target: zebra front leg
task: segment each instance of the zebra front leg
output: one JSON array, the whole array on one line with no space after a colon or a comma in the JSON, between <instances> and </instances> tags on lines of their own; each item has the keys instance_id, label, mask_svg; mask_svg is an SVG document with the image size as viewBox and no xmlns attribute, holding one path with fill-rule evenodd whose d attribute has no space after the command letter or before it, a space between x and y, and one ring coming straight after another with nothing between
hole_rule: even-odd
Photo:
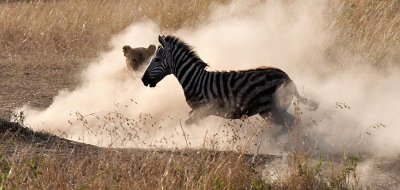
<instances>
[{"instance_id":1,"label":"zebra front leg","mask_svg":"<svg viewBox=\"0 0 400 190\"><path fill-rule=\"evenodd\" d=\"M208 116L210 114L206 114L208 113L207 110L200 108L199 109L193 110L192 109L189 113L189 117L185 120L185 125L189 125L196 124L201 120Z\"/></svg>"}]
</instances>

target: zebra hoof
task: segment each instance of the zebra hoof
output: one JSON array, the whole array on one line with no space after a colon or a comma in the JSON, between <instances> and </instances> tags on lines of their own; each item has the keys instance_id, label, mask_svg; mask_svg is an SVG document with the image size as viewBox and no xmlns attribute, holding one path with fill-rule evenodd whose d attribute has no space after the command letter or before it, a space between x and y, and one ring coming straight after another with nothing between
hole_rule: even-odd
<instances>
[{"instance_id":1,"label":"zebra hoof","mask_svg":"<svg viewBox=\"0 0 400 190\"><path fill-rule=\"evenodd\" d=\"M198 124L198 120L195 120L191 118L189 118L185 120L185 125L190 126L188 125L193 125Z\"/></svg>"},{"instance_id":2,"label":"zebra hoof","mask_svg":"<svg viewBox=\"0 0 400 190\"><path fill-rule=\"evenodd\" d=\"M186 119L184 123L186 124L184 125L188 125L186 126L191 125L193 124L193 121L190 121L188 118L187 121Z\"/></svg>"}]
</instances>

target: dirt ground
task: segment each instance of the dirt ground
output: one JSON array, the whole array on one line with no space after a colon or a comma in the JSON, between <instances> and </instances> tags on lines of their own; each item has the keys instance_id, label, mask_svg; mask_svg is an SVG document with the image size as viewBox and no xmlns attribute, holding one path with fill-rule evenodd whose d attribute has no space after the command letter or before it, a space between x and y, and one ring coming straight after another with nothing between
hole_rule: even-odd
<instances>
[{"instance_id":1,"label":"dirt ground","mask_svg":"<svg viewBox=\"0 0 400 190\"><path fill-rule=\"evenodd\" d=\"M80 72L87 61L72 59L59 59L36 57L22 57L17 57L0 59L0 117L4 119L9 119L12 112L15 108L22 106L26 104L36 107L44 108L50 105L54 96L56 96L59 90L66 89L72 89L78 85Z\"/></svg>"}]
</instances>

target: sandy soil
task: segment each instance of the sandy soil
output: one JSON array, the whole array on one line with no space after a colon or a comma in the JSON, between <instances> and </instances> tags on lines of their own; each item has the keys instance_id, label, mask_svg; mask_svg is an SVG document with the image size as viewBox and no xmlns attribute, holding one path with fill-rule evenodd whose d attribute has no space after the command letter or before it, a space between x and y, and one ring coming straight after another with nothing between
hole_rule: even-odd
<instances>
[{"instance_id":1,"label":"sandy soil","mask_svg":"<svg viewBox=\"0 0 400 190\"><path fill-rule=\"evenodd\" d=\"M58 91L65 88L72 89L78 84L78 78L81 68L85 65L83 60L69 59L56 59L50 58L42 59L39 57L15 57L13 58L0 59L0 117L3 118L8 119L12 111L12 110L25 104L43 108L51 104L53 97L57 95Z\"/></svg>"}]
</instances>

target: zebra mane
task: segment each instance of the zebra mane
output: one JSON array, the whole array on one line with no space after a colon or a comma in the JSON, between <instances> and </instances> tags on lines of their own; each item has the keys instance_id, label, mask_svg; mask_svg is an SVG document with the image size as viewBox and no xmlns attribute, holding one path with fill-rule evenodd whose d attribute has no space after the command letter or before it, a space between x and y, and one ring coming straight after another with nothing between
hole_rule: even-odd
<instances>
[{"instance_id":1,"label":"zebra mane","mask_svg":"<svg viewBox=\"0 0 400 190\"><path fill-rule=\"evenodd\" d=\"M202 60L198 55L194 48L182 40L177 37L170 35L169 35L164 38L166 42L170 44L172 46L170 47L175 47L182 48L193 58L198 60L197 63L201 65L205 68L209 66L209 65Z\"/></svg>"}]
</instances>

